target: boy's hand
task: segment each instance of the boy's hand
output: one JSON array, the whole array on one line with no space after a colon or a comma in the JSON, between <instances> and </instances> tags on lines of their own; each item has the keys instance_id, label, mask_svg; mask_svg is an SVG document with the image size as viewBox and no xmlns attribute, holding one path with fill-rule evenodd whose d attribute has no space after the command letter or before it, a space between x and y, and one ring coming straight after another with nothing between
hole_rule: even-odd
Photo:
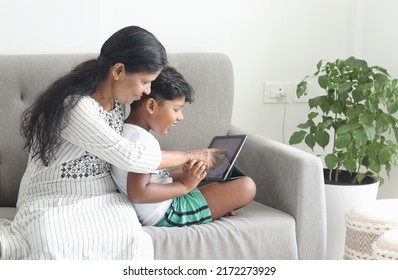
<instances>
[{"instance_id":1,"label":"boy's hand","mask_svg":"<svg viewBox=\"0 0 398 280\"><path fill-rule=\"evenodd\" d=\"M207 173L205 172L206 168L206 167L205 163L201 161L191 160L190 162L186 164L182 175L180 179L180 182L186 187L187 191L187 193L194 189L200 182L200 181L204 179Z\"/></svg>"}]
</instances>

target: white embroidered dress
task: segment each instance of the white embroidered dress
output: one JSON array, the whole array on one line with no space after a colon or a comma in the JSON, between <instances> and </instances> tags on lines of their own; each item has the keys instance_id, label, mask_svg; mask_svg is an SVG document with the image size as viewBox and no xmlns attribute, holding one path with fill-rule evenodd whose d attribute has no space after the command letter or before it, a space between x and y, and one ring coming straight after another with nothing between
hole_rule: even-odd
<instances>
[{"instance_id":1,"label":"white embroidered dress","mask_svg":"<svg viewBox=\"0 0 398 280\"><path fill-rule=\"evenodd\" d=\"M149 173L157 169L161 159L161 149L148 146L143 143L134 143L120 136L123 125L123 114L119 103L117 101L113 111L107 113L92 97L83 97L71 111L66 128L61 132L62 143L49 167L42 165L40 161L29 160L27 168L21 182L17 205L18 211L14 221L0 219L0 259L153 259L153 249L150 236L142 230L133 206L124 195L116 191L116 186L110 174L110 163L128 171Z\"/></svg>"}]
</instances>

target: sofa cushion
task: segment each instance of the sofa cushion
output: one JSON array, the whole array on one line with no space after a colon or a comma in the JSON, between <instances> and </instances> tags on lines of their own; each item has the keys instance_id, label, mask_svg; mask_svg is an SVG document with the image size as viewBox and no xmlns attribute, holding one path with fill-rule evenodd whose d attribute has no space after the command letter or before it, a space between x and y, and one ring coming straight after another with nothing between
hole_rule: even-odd
<instances>
[{"instance_id":1,"label":"sofa cushion","mask_svg":"<svg viewBox=\"0 0 398 280\"><path fill-rule=\"evenodd\" d=\"M156 259L177 259L181 258L192 259L297 259L297 252L295 226L295 222L292 216L254 201L247 206L236 211L237 216L224 217L212 223L181 228L143 227L144 230L151 235L154 245ZM9 208L5 207L0 209L0 217L10 219L14 217L17 208ZM275 252L278 252L278 257L275 257ZM272 242L272 240L278 240L278 242ZM203 244L203 247L196 244ZM180 251L184 247L184 252Z\"/></svg>"},{"instance_id":2,"label":"sofa cushion","mask_svg":"<svg viewBox=\"0 0 398 280\"><path fill-rule=\"evenodd\" d=\"M211 223L181 228L144 227L144 230L151 235L154 245L155 250L154 254L156 259L297 259L298 255L296 242L295 221L293 217L283 212L253 201L252 203L236 211L238 215L234 216L223 217Z\"/></svg>"}]
</instances>

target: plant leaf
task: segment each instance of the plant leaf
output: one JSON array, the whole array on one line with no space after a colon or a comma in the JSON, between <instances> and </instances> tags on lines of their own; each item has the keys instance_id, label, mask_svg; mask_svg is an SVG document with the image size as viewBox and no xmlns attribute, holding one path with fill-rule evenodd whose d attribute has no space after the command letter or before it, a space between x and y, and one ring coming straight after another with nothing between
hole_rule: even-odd
<instances>
[{"instance_id":1,"label":"plant leaf","mask_svg":"<svg viewBox=\"0 0 398 280\"><path fill-rule=\"evenodd\" d=\"M349 57L346 61L347 65L352 68L358 68L367 69L368 67L367 62L363 60L359 59L357 59L354 57Z\"/></svg>"},{"instance_id":2,"label":"plant leaf","mask_svg":"<svg viewBox=\"0 0 398 280\"><path fill-rule=\"evenodd\" d=\"M341 84L340 84L337 90L337 93L340 94L345 94L349 92L350 92L350 91L352 87L352 83L350 82L345 82Z\"/></svg>"},{"instance_id":3,"label":"plant leaf","mask_svg":"<svg viewBox=\"0 0 398 280\"><path fill-rule=\"evenodd\" d=\"M376 118L376 126L375 124L376 132L377 134L381 134L387 131L388 130L389 122L382 118L378 118L377 120Z\"/></svg>"},{"instance_id":4,"label":"plant leaf","mask_svg":"<svg viewBox=\"0 0 398 280\"><path fill-rule=\"evenodd\" d=\"M339 114L343 112L343 106L340 100L336 100L330 107L330 110L334 113Z\"/></svg>"},{"instance_id":5,"label":"plant leaf","mask_svg":"<svg viewBox=\"0 0 398 280\"><path fill-rule=\"evenodd\" d=\"M359 148L363 146L367 143L368 138L366 132L362 129L357 129L359 130L355 130L352 134L353 138L355 141L356 147Z\"/></svg>"},{"instance_id":6,"label":"plant leaf","mask_svg":"<svg viewBox=\"0 0 398 280\"><path fill-rule=\"evenodd\" d=\"M314 145L315 147L316 141L315 136L312 134L308 134L305 138L305 142L309 148L310 147L313 151Z\"/></svg>"},{"instance_id":7,"label":"plant leaf","mask_svg":"<svg viewBox=\"0 0 398 280\"><path fill-rule=\"evenodd\" d=\"M397 127L393 127L395 128L393 129L396 141L398 141L398 128Z\"/></svg>"},{"instance_id":8,"label":"plant leaf","mask_svg":"<svg viewBox=\"0 0 398 280\"><path fill-rule=\"evenodd\" d=\"M289 144L292 145L297 144L302 142L306 134L307 134L306 131L300 130L302 131L297 131L293 133L289 140Z\"/></svg>"},{"instance_id":9,"label":"plant leaf","mask_svg":"<svg viewBox=\"0 0 398 280\"><path fill-rule=\"evenodd\" d=\"M357 124L346 124L341 126L337 129L336 133L337 135L349 133L350 132L356 128Z\"/></svg>"},{"instance_id":10,"label":"plant leaf","mask_svg":"<svg viewBox=\"0 0 398 280\"><path fill-rule=\"evenodd\" d=\"M327 168L330 169L334 169L337 165L338 161L338 157L334 154L329 154L325 156L325 163Z\"/></svg>"},{"instance_id":11,"label":"plant leaf","mask_svg":"<svg viewBox=\"0 0 398 280\"><path fill-rule=\"evenodd\" d=\"M357 116L358 116L359 112L355 109L351 107L347 109L345 113L346 114L348 118L353 118Z\"/></svg>"},{"instance_id":12,"label":"plant leaf","mask_svg":"<svg viewBox=\"0 0 398 280\"><path fill-rule=\"evenodd\" d=\"M310 112L308 115L308 119L311 120L312 120L318 116L318 113L316 112Z\"/></svg>"},{"instance_id":13,"label":"plant leaf","mask_svg":"<svg viewBox=\"0 0 398 280\"><path fill-rule=\"evenodd\" d=\"M377 159L372 159L370 160L369 169L371 169L374 173L379 174L381 170L381 166Z\"/></svg>"},{"instance_id":14,"label":"plant leaf","mask_svg":"<svg viewBox=\"0 0 398 280\"><path fill-rule=\"evenodd\" d=\"M367 126L371 126L373 122L373 118L372 114L368 113L369 112L364 112L359 115L359 120L363 125Z\"/></svg>"},{"instance_id":15,"label":"plant leaf","mask_svg":"<svg viewBox=\"0 0 398 280\"><path fill-rule=\"evenodd\" d=\"M389 114L393 114L397 112L398 110L398 102L395 100L390 100L387 104L387 110Z\"/></svg>"},{"instance_id":16,"label":"plant leaf","mask_svg":"<svg viewBox=\"0 0 398 280\"><path fill-rule=\"evenodd\" d=\"M307 122L305 123L300 124L299 123L298 128L304 129L307 129L314 125L315 125L313 121L311 120L307 120Z\"/></svg>"},{"instance_id":17,"label":"plant leaf","mask_svg":"<svg viewBox=\"0 0 398 280\"><path fill-rule=\"evenodd\" d=\"M372 126L368 127L367 125L365 128L364 126L364 130L366 134L367 138L369 141L373 141L376 135L376 131L374 127Z\"/></svg>"},{"instance_id":18,"label":"plant leaf","mask_svg":"<svg viewBox=\"0 0 398 280\"><path fill-rule=\"evenodd\" d=\"M341 149L347 147L348 147L351 142L351 138L350 134L347 134L343 135L338 135L336 138L335 142L335 146L336 148Z\"/></svg>"},{"instance_id":19,"label":"plant leaf","mask_svg":"<svg viewBox=\"0 0 398 280\"><path fill-rule=\"evenodd\" d=\"M318 82L321 88L326 89L327 89L329 79L328 81L328 79L327 75L323 75L318 77Z\"/></svg>"},{"instance_id":20,"label":"plant leaf","mask_svg":"<svg viewBox=\"0 0 398 280\"><path fill-rule=\"evenodd\" d=\"M310 109L318 107L321 99L321 96L319 96L309 99L308 103L310 108Z\"/></svg>"},{"instance_id":21,"label":"plant leaf","mask_svg":"<svg viewBox=\"0 0 398 280\"><path fill-rule=\"evenodd\" d=\"M390 152L388 148L382 148L380 151L379 156L378 154L378 159L381 164L385 164L388 163L391 157L391 156Z\"/></svg>"},{"instance_id":22,"label":"plant leaf","mask_svg":"<svg viewBox=\"0 0 398 280\"><path fill-rule=\"evenodd\" d=\"M305 81L301 81L297 86L296 90L296 94L298 98L299 98L304 95L304 94L307 90L307 82Z\"/></svg>"},{"instance_id":23,"label":"plant leaf","mask_svg":"<svg viewBox=\"0 0 398 280\"><path fill-rule=\"evenodd\" d=\"M323 148L324 148L328 145L330 137L328 133L326 131L318 130L315 134L316 142Z\"/></svg>"},{"instance_id":24,"label":"plant leaf","mask_svg":"<svg viewBox=\"0 0 398 280\"><path fill-rule=\"evenodd\" d=\"M343 162L343 166L347 169L347 171L351 172L355 172L356 170L356 160L351 157L349 157Z\"/></svg>"},{"instance_id":25,"label":"plant leaf","mask_svg":"<svg viewBox=\"0 0 398 280\"><path fill-rule=\"evenodd\" d=\"M368 146L367 151L368 156L372 159L377 158L380 148L381 149L379 144L374 142L372 143Z\"/></svg>"},{"instance_id":26,"label":"plant leaf","mask_svg":"<svg viewBox=\"0 0 398 280\"><path fill-rule=\"evenodd\" d=\"M356 89L352 92L352 96L355 103L357 103L365 99L364 98L362 91L358 89Z\"/></svg>"},{"instance_id":27,"label":"plant leaf","mask_svg":"<svg viewBox=\"0 0 398 280\"><path fill-rule=\"evenodd\" d=\"M318 75L319 71L320 72L322 64L323 64L323 60L320 60L317 64L317 72L313 75Z\"/></svg>"}]
</instances>

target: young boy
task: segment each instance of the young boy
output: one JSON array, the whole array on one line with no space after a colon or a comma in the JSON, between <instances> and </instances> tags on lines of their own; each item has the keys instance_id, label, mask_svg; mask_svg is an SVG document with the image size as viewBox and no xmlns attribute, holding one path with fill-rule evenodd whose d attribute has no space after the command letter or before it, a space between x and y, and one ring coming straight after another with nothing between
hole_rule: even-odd
<instances>
[{"instance_id":1,"label":"young boy","mask_svg":"<svg viewBox=\"0 0 398 280\"><path fill-rule=\"evenodd\" d=\"M120 191L126 194L135 207L139 219L143 225L168 226L187 226L195 224L207 223L228 213L233 214L231 210L239 208L249 203L255 196L255 184L251 178L245 177L222 183L216 182L197 188L198 184L206 175L204 163L192 160L181 170L170 173L166 170L159 170L154 174L143 174L127 172L112 166L112 175ZM171 128L183 120L182 110L185 103L193 101L193 90L181 74L171 67L166 67L152 84L150 95L145 95L138 101L132 102L130 115L125 121L122 135L136 142L143 141L159 147L158 140L148 131L152 130L159 134L166 135Z\"/></svg>"}]
</instances>

